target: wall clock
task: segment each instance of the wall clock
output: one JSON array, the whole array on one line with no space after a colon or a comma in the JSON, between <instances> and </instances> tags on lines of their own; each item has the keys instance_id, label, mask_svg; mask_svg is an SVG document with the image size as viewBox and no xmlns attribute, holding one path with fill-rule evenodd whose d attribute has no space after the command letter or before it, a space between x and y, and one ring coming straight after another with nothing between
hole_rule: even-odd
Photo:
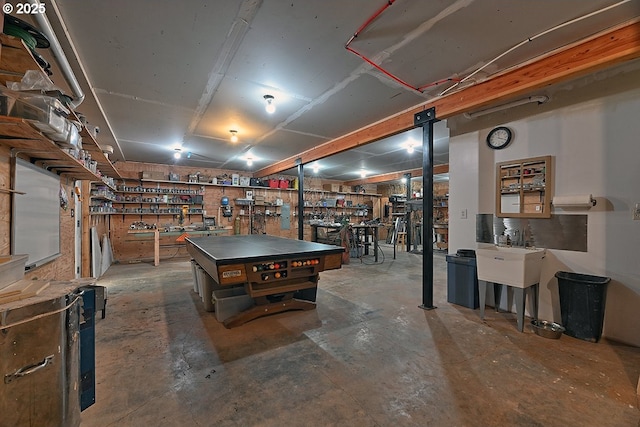
<instances>
[{"instance_id":1,"label":"wall clock","mask_svg":"<svg viewBox=\"0 0 640 427\"><path fill-rule=\"evenodd\" d=\"M502 126L495 128L491 130L487 136L486 141L489 147L493 149L502 149L508 146L512 139L513 134L510 128Z\"/></svg>"}]
</instances>

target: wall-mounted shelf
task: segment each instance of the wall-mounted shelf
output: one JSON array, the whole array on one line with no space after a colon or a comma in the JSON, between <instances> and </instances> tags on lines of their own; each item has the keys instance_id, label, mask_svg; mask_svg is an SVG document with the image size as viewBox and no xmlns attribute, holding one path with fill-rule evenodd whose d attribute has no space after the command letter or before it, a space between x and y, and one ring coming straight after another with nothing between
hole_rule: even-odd
<instances>
[{"instance_id":1,"label":"wall-mounted shelf","mask_svg":"<svg viewBox=\"0 0 640 427\"><path fill-rule=\"evenodd\" d=\"M97 161L97 168L101 173L95 173L70 154L34 128L26 121L20 118L0 116L0 143L30 157L32 162L48 170L80 180L103 181L103 175L115 178L120 178L120 174L104 154L94 138L84 129L80 133L83 138L83 149L89 152L93 160ZM39 70L45 78L46 75L22 40L5 34L0 34L0 41L2 45L2 54L0 58L0 83L5 84L9 81L20 81L27 70ZM71 119L78 120L74 112Z\"/></svg>"},{"instance_id":2,"label":"wall-mounted shelf","mask_svg":"<svg viewBox=\"0 0 640 427\"><path fill-rule=\"evenodd\" d=\"M0 143L10 148L31 158L32 162L48 170L61 174L67 175L80 180L102 181L102 177L94 173L73 156L64 151L52 141L35 129L23 119L4 116L0 116Z\"/></svg>"},{"instance_id":3,"label":"wall-mounted shelf","mask_svg":"<svg viewBox=\"0 0 640 427\"><path fill-rule=\"evenodd\" d=\"M501 217L546 218L550 218L551 214L550 206L551 202L553 185L552 162L552 156L539 157L516 160L498 163L496 170L496 216Z\"/></svg>"}]
</instances>

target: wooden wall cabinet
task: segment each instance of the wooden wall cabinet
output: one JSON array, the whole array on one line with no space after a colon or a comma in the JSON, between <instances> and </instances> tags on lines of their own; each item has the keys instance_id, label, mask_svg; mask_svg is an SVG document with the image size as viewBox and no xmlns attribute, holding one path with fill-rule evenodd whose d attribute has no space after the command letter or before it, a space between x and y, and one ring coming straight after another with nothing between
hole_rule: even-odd
<instances>
[{"instance_id":1,"label":"wooden wall cabinet","mask_svg":"<svg viewBox=\"0 0 640 427\"><path fill-rule=\"evenodd\" d=\"M551 218L551 203L553 184L553 173L552 156L537 157L503 162L497 164L496 217Z\"/></svg>"}]
</instances>

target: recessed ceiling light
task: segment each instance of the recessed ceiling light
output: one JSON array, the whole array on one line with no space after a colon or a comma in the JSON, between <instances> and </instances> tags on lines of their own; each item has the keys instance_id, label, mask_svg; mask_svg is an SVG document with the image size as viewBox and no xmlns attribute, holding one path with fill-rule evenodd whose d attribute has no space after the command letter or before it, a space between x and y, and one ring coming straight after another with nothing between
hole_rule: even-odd
<instances>
[{"instance_id":1,"label":"recessed ceiling light","mask_svg":"<svg viewBox=\"0 0 640 427\"><path fill-rule=\"evenodd\" d=\"M401 182L404 183L408 182L407 181L406 177L402 177L404 178L401 178Z\"/></svg>"},{"instance_id":2,"label":"recessed ceiling light","mask_svg":"<svg viewBox=\"0 0 640 427\"><path fill-rule=\"evenodd\" d=\"M264 100L265 98L266 104L265 109L267 113L272 114L275 112L274 98L272 95L266 94L268 95L264 95Z\"/></svg>"},{"instance_id":3,"label":"recessed ceiling light","mask_svg":"<svg viewBox=\"0 0 640 427\"><path fill-rule=\"evenodd\" d=\"M318 164L316 164L318 163L314 164L312 168L314 173L318 173L320 168Z\"/></svg>"},{"instance_id":4,"label":"recessed ceiling light","mask_svg":"<svg viewBox=\"0 0 640 427\"><path fill-rule=\"evenodd\" d=\"M365 170L361 170L360 173L361 178L365 178L367 174L367 171Z\"/></svg>"}]
</instances>

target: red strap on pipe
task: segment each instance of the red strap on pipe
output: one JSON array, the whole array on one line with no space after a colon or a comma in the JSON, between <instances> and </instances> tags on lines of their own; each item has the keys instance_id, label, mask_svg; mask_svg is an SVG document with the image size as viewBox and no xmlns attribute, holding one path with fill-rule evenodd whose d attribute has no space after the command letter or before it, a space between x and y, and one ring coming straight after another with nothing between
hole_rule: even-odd
<instances>
[{"instance_id":1,"label":"red strap on pipe","mask_svg":"<svg viewBox=\"0 0 640 427\"><path fill-rule=\"evenodd\" d=\"M374 67L384 74L401 84L414 90L418 91L418 88L412 86L384 69L366 57L349 47L347 47L347 50L355 54Z\"/></svg>"},{"instance_id":2,"label":"red strap on pipe","mask_svg":"<svg viewBox=\"0 0 640 427\"><path fill-rule=\"evenodd\" d=\"M358 36L358 34L368 26L381 14L397 0L388 0L387 4L386 4L381 7L356 31L350 40L350 42L354 38Z\"/></svg>"},{"instance_id":3,"label":"red strap on pipe","mask_svg":"<svg viewBox=\"0 0 640 427\"><path fill-rule=\"evenodd\" d=\"M355 54L381 72L401 84L411 89L422 93L425 88L433 86L450 81L460 81L460 79L455 79L451 78L445 79L428 84L418 88L411 85L387 71L377 64L363 55L351 48L350 45L355 38L381 14L397 0L388 0L386 4L381 7L359 27L355 33L350 38L345 45L345 48L349 51Z\"/></svg>"}]
</instances>

